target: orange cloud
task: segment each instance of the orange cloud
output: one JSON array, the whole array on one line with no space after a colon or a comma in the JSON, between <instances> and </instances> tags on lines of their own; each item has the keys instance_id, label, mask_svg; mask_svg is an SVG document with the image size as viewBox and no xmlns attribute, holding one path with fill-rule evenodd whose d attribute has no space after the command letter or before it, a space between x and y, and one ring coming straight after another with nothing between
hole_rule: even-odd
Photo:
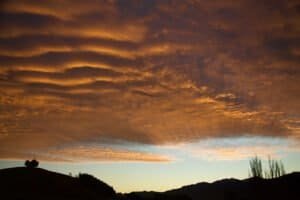
<instances>
[{"instance_id":1,"label":"orange cloud","mask_svg":"<svg viewBox=\"0 0 300 200\"><path fill-rule=\"evenodd\" d=\"M269 156L274 157L280 158L285 156L290 153L299 153L300 150L298 141L293 138L284 138L252 137L238 137L234 138L229 138L207 139L192 143L182 143L178 145L169 146L165 147L170 150L179 151L184 155L188 157L205 160L214 161L226 161L247 160L257 155L263 159L267 159Z\"/></svg>"},{"instance_id":2,"label":"orange cloud","mask_svg":"<svg viewBox=\"0 0 300 200\"><path fill-rule=\"evenodd\" d=\"M299 114L300 108L299 97L299 34L297 30L299 24L298 3L275 3L271 6L250 1L232 2L175 1L155 2L149 7L145 1L137 6L132 2L120 5L118 1L108 1L98 6L99 1L64 1L58 6L50 0L43 3L29 0L20 2L12 0L4 2L1 8L0 59L0 153L5 157L21 154L25 149L33 149L42 153L47 149L75 144L100 138L101 142L106 140L161 145L193 141L206 138L238 137L243 135L292 137L299 138ZM117 160L122 157L129 160L136 156L142 160L156 160L155 156L135 154L131 152L117 152L117 154L106 152ZM232 149L217 152L226 157L237 153ZM102 159L106 154L100 154L93 159ZM85 150L75 149L80 154L85 154ZM70 156L70 151L66 150L66 157Z\"/></svg>"},{"instance_id":3,"label":"orange cloud","mask_svg":"<svg viewBox=\"0 0 300 200\"><path fill-rule=\"evenodd\" d=\"M94 162L132 162L171 162L170 158L165 156L142 152L124 150L120 150L108 148L83 147L82 147L70 147L72 148L67 148L55 150L50 150L41 155L51 159L56 160L67 160L73 162L89 162L87 161Z\"/></svg>"}]
</instances>

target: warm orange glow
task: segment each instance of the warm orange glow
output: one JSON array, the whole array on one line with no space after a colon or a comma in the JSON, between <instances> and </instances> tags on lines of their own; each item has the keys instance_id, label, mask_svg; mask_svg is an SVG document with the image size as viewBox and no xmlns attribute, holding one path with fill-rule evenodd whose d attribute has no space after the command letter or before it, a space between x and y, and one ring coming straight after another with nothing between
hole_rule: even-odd
<instances>
[{"instance_id":1,"label":"warm orange glow","mask_svg":"<svg viewBox=\"0 0 300 200\"><path fill-rule=\"evenodd\" d=\"M171 145L213 138L252 136L263 136L299 138L299 43L299 17L296 4L275 5L270 10L267 5L245 0L237 3L232 1L187 1L180 3L168 2L150 2L151 6L141 3L135 7L129 2L122 6L115 1L109 1L102 3L93 0L85 2L63 1L59 5L50 0L41 2L28 0L20 2L13 0L4 2L1 7L0 58L0 128L0 157L10 157L25 156L26 149L42 153L49 149L101 140L100 146L108 142L133 143L140 145ZM116 152L112 150L93 159L109 159L137 160L158 162L169 160L150 153L141 153L133 151ZM233 149L217 151L222 157L238 156ZM75 149L80 154L85 155L85 150ZM94 152L91 150L86 157L92 156ZM67 155L72 150L66 150ZM249 12L250 8L256 12Z\"/></svg>"}]
</instances>

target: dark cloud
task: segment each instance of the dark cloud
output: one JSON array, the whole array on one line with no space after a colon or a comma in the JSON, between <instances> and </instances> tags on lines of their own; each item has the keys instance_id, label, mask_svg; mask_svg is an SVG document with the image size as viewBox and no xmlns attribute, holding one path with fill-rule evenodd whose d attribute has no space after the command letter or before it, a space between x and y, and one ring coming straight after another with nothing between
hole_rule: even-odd
<instances>
[{"instance_id":1,"label":"dark cloud","mask_svg":"<svg viewBox=\"0 0 300 200\"><path fill-rule=\"evenodd\" d=\"M156 5L156 4L160 2L156 1L150 1L142 2L137 0L129 1L125 1L120 0L116 1L120 15L127 18L129 16L133 18L140 17L146 17L155 11Z\"/></svg>"},{"instance_id":2,"label":"dark cloud","mask_svg":"<svg viewBox=\"0 0 300 200\"><path fill-rule=\"evenodd\" d=\"M14 38L0 38L0 46L1 54L22 56L27 55L33 55L45 53L48 51L55 51L59 50L61 51L72 50L74 51L82 49L88 50L89 49L99 49L100 52L103 48L122 51L127 51L131 52L137 48L137 44L129 42L123 41L117 41L91 37L87 38L83 38L78 35L77 37L69 36L47 35L27 35Z\"/></svg>"},{"instance_id":3,"label":"dark cloud","mask_svg":"<svg viewBox=\"0 0 300 200\"><path fill-rule=\"evenodd\" d=\"M53 70L66 68L69 65L83 65L80 63L84 63L88 64L91 63L100 67L102 66L104 68L107 66L112 68L127 67L135 67L139 62L133 62L132 60L103 54L87 51L75 51L73 52L50 52L43 54L35 56L27 57L0 56L0 61L5 69L11 69L21 67L37 67L42 69L45 68L49 68Z\"/></svg>"},{"instance_id":4,"label":"dark cloud","mask_svg":"<svg viewBox=\"0 0 300 200\"><path fill-rule=\"evenodd\" d=\"M57 25L61 23L62 23L62 21L56 18L51 16L35 14L27 13L1 13L1 26L6 29L6 31L10 29L11 26L12 30L15 26L15 28L24 29L28 28L33 29L39 29L46 28L53 25Z\"/></svg>"}]
</instances>

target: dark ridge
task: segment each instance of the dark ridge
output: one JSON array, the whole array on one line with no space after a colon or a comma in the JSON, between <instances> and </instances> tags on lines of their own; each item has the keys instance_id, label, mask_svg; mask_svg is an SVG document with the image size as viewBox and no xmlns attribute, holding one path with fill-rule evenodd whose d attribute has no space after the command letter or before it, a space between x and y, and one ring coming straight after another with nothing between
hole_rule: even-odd
<instances>
[{"instance_id":1,"label":"dark ridge","mask_svg":"<svg viewBox=\"0 0 300 200\"><path fill-rule=\"evenodd\" d=\"M250 178L242 180L232 179L225 179L216 181L212 183L205 182L184 186L180 188L162 192L147 191L141 192L133 192L126 194L117 194L112 187L92 176L88 174L80 174L76 177L70 176L48 171L40 168L31 168L20 167L0 170L0 177L1 199L10 200L22 200L26 199L35 200L39 199L48 200L97 200L113 200L264 200L269 199L276 200L283 199L296 200L300 199L300 192L299 188L300 182L300 172L296 172L272 179Z\"/></svg>"},{"instance_id":2,"label":"dark ridge","mask_svg":"<svg viewBox=\"0 0 300 200\"><path fill-rule=\"evenodd\" d=\"M298 189L300 184L300 172L295 172L290 174L284 175L278 178L271 179L253 178L249 178L244 180L230 179L225 179L210 183L203 182L192 185L184 186L180 188L172 190L167 191L164 193L170 194L185 195L193 200L199 199L204 200L267 200L265 199L280 200L287 199L292 200L296 200L300 199L300 190Z\"/></svg>"}]
</instances>

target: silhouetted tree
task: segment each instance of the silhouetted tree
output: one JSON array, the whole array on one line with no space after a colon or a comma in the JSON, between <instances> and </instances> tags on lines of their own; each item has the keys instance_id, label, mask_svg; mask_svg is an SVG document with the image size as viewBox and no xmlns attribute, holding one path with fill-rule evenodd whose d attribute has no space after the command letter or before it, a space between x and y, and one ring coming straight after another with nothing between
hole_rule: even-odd
<instances>
[{"instance_id":1,"label":"silhouetted tree","mask_svg":"<svg viewBox=\"0 0 300 200\"><path fill-rule=\"evenodd\" d=\"M24 164L25 164L26 167L30 167L30 161L28 160L26 160Z\"/></svg>"},{"instance_id":2,"label":"silhouetted tree","mask_svg":"<svg viewBox=\"0 0 300 200\"><path fill-rule=\"evenodd\" d=\"M30 161L28 160L26 160L24 164L25 164L26 167L30 168L34 168L38 167L39 163L37 160L34 159Z\"/></svg>"}]
</instances>

